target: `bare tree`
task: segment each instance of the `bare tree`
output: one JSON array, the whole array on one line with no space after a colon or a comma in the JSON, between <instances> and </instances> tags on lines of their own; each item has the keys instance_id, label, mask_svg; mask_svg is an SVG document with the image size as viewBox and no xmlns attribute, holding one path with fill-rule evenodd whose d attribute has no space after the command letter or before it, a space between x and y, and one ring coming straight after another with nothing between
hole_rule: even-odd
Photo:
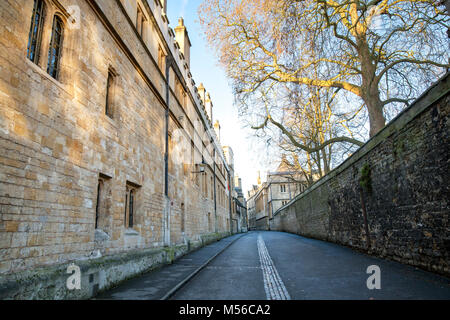
<instances>
[{"instance_id":1,"label":"bare tree","mask_svg":"<svg viewBox=\"0 0 450 320\"><path fill-rule=\"evenodd\" d=\"M346 120L343 115L335 116L336 104L335 99L337 92L328 88L310 87L300 91L298 86L287 84L282 88L280 88L270 95L270 90L262 93L260 99L265 107L263 114L265 120L260 126L251 126L258 131L259 136L270 137L275 149L279 150L278 154L283 154L292 172L298 172L294 175L297 177L300 172L309 184L328 173L336 164L341 162L343 155L353 151L364 143L353 137L352 133L344 122Z\"/></svg>"},{"instance_id":2,"label":"bare tree","mask_svg":"<svg viewBox=\"0 0 450 320\"><path fill-rule=\"evenodd\" d=\"M356 96L368 113L371 137L385 125L385 105L407 105L449 67L447 31L450 19L445 13L445 8L440 2L432 0L341 0L205 0L199 8L199 17L210 45L216 49L222 63L233 82L235 93L241 100L250 98L262 86L275 86L286 83L323 88L333 88L347 91ZM317 147L323 148L336 141L332 138ZM277 125L270 116L266 119ZM304 148L310 152L315 150Z\"/></svg>"}]
</instances>

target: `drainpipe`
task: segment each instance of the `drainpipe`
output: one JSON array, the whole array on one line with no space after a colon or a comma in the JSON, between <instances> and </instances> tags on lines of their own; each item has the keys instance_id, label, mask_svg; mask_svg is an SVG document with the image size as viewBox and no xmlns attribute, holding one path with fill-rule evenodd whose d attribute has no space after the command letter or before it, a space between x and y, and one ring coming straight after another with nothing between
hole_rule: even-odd
<instances>
[{"instance_id":1,"label":"drainpipe","mask_svg":"<svg viewBox=\"0 0 450 320\"><path fill-rule=\"evenodd\" d=\"M273 208L274 202L272 188L272 183L270 183L269 186L271 201L271 217L273 218L274 209Z\"/></svg>"},{"instance_id":2,"label":"drainpipe","mask_svg":"<svg viewBox=\"0 0 450 320\"><path fill-rule=\"evenodd\" d=\"M232 195L230 183L231 182L230 173L231 172L227 171L228 177L228 185L229 201L229 218L230 224L229 226L230 230L231 235L232 233L232 206L231 199Z\"/></svg>"},{"instance_id":3,"label":"drainpipe","mask_svg":"<svg viewBox=\"0 0 450 320\"><path fill-rule=\"evenodd\" d=\"M169 98L170 96L170 85L169 83L170 69L173 59L170 55L166 55L166 102L167 106L165 112L165 145L164 166L164 170L165 174L164 181L165 206L164 211L164 241L165 245L170 246L170 202L168 190L169 172L168 168L169 154L169 126L170 104Z\"/></svg>"},{"instance_id":4,"label":"drainpipe","mask_svg":"<svg viewBox=\"0 0 450 320\"><path fill-rule=\"evenodd\" d=\"M216 192L216 153L216 149L214 144L213 146L213 170L214 180L213 184L214 190L214 204L215 222L215 231L217 234L217 211ZM213 143L213 139L211 139L211 144Z\"/></svg>"}]
</instances>

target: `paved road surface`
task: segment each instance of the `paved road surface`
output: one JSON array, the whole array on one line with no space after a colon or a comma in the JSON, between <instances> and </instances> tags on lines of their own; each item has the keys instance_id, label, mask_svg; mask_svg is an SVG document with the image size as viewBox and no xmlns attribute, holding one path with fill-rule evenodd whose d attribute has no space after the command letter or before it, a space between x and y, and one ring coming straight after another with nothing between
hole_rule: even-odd
<instances>
[{"instance_id":1,"label":"paved road surface","mask_svg":"<svg viewBox=\"0 0 450 320\"><path fill-rule=\"evenodd\" d=\"M175 264L132 280L100 296L101 299L157 299L173 287L174 281L170 282L171 276L170 268L186 271L178 274L179 278L198 266L215 252L229 244L226 249L172 296L171 299L196 300L222 299L226 300L305 299L450 299L450 280L409 266L368 256L337 245L281 232L258 232L254 231L239 237L228 238L184 257ZM368 290L366 283L369 276L366 272L367 266L378 265L381 271L381 290ZM164 288L164 282L171 284ZM159 290L159 295L154 294Z\"/></svg>"}]
</instances>

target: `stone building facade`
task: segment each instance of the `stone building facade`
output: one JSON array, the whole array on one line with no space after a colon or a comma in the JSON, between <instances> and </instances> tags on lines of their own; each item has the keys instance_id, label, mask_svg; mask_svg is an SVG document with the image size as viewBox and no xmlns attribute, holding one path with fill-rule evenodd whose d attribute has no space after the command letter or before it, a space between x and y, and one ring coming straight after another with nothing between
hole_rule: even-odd
<instances>
[{"instance_id":1,"label":"stone building facade","mask_svg":"<svg viewBox=\"0 0 450 320\"><path fill-rule=\"evenodd\" d=\"M229 186L232 175L213 125L211 100L203 86L197 88L190 72L190 40L182 18L174 30L170 28L166 12L166 0L12 0L0 1L0 275L46 266L125 252L195 242L203 235L229 232L231 215Z\"/></svg>"},{"instance_id":2,"label":"stone building facade","mask_svg":"<svg viewBox=\"0 0 450 320\"><path fill-rule=\"evenodd\" d=\"M295 197L305 191L308 185L306 180L302 174L292 171L292 167L288 164L284 155L276 171L268 172L266 182L262 183L260 175L258 177L258 185L254 185L252 190L249 191L247 206L249 223L250 229L256 229L265 230L269 229L269 220L273 217L274 213L287 204Z\"/></svg>"},{"instance_id":3,"label":"stone building facade","mask_svg":"<svg viewBox=\"0 0 450 320\"><path fill-rule=\"evenodd\" d=\"M234 177L230 181L230 189L231 195L230 199L231 211L231 231L235 233L240 232L246 232L248 229L247 219L246 201L243 194L242 189L242 181L240 177L235 173L234 158L234 152L230 146L224 146L223 148L225 157L230 169L230 176ZM220 130L220 124L217 121L215 125L216 130Z\"/></svg>"}]
</instances>

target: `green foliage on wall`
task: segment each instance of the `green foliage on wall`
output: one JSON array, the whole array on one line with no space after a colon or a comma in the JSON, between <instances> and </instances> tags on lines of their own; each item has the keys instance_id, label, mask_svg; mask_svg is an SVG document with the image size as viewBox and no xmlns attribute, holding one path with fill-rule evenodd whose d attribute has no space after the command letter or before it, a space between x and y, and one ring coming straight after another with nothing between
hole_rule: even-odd
<instances>
[{"instance_id":1,"label":"green foliage on wall","mask_svg":"<svg viewBox=\"0 0 450 320\"><path fill-rule=\"evenodd\" d=\"M368 163L365 163L362 167L360 171L360 178L359 182L361 187L370 194L371 193L372 193L371 171L370 167Z\"/></svg>"}]
</instances>

